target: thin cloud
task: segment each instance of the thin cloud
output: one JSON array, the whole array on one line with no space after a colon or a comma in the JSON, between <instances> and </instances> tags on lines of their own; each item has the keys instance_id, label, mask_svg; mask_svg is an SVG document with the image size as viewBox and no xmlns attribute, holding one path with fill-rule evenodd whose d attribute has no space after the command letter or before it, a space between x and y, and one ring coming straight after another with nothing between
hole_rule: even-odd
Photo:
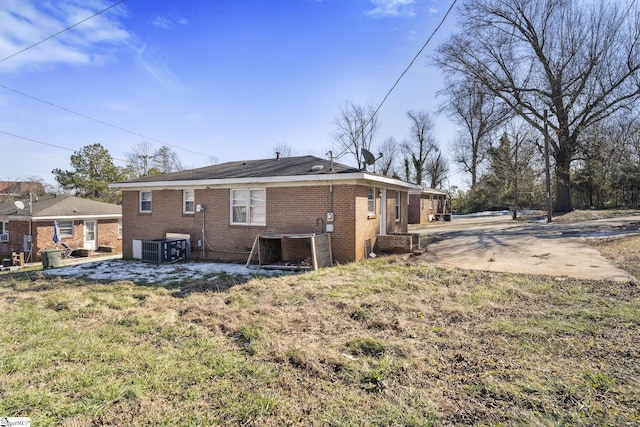
<instances>
[{"instance_id":1,"label":"thin cloud","mask_svg":"<svg viewBox=\"0 0 640 427\"><path fill-rule=\"evenodd\" d=\"M188 20L182 17L178 18L174 18L166 15L158 15L151 21L152 25L158 28L166 30L170 30L174 29L176 25L188 25Z\"/></svg>"},{"instance_id":2,"label":"thin cloud","mask_svg":"<svg viewBox=\"0 0 640 427\"><path fill-rule=\"evenodd\" d=\"M415 3L415 0L370 0L375 7L365 12L368 16L377 17L410 17L415 16L415 11L413 7Z\"/></svg>"},{"instance_id":3,"label":"thin cloud","mask_svg":"<svg viewBox=\"0 0 640 427\"><path fill-rule=\"evenodd\" d=\"M60 63L102 65L110 54L109 49L115 45L123 45L129 41L131 34L123 29L119 20L125 12L120 7L115 7L55 37L0 63L0 71L10 71L27 70ZM0 4L0 59L5 58L64 29L84 19L109 6L113 2L99 1L76 2L72 0L52 2L40 2L36 0L3 0Z\"/></svg>"},{"instance_id":4,"label":"thin cloud","mask_svg":"<svg viewBox=\"0 0 640 427\"><path fill-rule=\"evenodd\" d=\"M137 54L136 61L140 67L154 79L158 83L168 91L178 91L184 89L183 85L177 77L170 71L166 60L159 56L159 50L154 50L148 51L146 45L143 45L136 49Z\"/></svg>"}]
</instances>

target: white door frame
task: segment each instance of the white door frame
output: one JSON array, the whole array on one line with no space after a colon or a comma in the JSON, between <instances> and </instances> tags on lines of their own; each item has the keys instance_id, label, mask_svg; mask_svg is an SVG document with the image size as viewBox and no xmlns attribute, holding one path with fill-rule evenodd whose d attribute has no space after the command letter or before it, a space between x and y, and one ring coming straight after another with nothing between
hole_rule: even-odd
<instances>
[{"instance_id":1,"label":"white door frame","mask_svg":"<svg viewBox=\"0 0 640 427\"><path fill-rule=\"evenodd\" d=\"M380 228L379 235L386 235L387 231L386 229L387 221L387 212L386 193L386 189L381 189L380 192Z\"/></svg>"},{"instance_id":2,"label":"white door frame","mask_svg":"<svg viewBox=\"0 0 640 427\"><path fill-rule=\"evenodd\" d=\"M97 249L97 234L98 230L97 225L97 220L84 220L83 227L83 231L84 243L83 248L86 249L93 250ZM90 239L89 232L93 231L93 239Z\"/></svg>"}]
</instances>

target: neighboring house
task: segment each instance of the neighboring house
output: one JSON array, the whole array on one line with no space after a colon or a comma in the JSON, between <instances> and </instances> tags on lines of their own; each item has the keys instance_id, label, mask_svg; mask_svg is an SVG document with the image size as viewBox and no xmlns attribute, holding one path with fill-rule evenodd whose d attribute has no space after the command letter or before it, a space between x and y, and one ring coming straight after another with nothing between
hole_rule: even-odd
<instances>
[{"instance_id":1,"label":"neighboring house","mask_svg":"<svg viewBox=\"0 0 640 427\"><path fill-rule=\"evenodd\" d=\"M422 188L409 191L409 199L408 220L409 224L424 224L436 220L444 219L445 215L451 213L446 211L446 193L441 191L429 188Z\"/></svg>"},{"instance_id":2,"label":"neighboring house","mask_svg":"<svg viewBox=\"0 0 640 427\"><path fill-rule=\"evenodd\" d=\"M160 175L143 177L129 181L110 184L111 188L122 190L123 224L123 257L134 257L134 247L137 241L162 239L169 233L190 236L192 257L231 261L246 261L257 238L264 236L279 236L330 235L331 250L334 261L343 262L358 260L375 250L379 235L407 232L408 191L415 187L403 181L350 167L312 156L294 157L232 162ZM308 240L297 239L299 247L309 244Z\"/></svg>"},{"instance_id":3,"label":"neighboring house","mask_svg":"<svg viewBox=\"0 0 640 427\"><path fill-rule=\"evenodd\" d=\"M41 183L33 181L0 181L0 204L8 200L14 200L26 197L30 194L37 196L45 194L44 187Z\"/></svg>"},{"instance_id":4,"label":"neighboring house","mask_svg":"<svg viewBox=\"0 0 640 427\"><path fill-rule=\"evenodd\" d=\"M16 252L24 252L24 259L31 261L39 260L43 250L63 247L53 241L54 221L58 222L60 233L60 240L73 248L97 250L101 247L112 251L121 252L121 228L122 206L71 196L44 195L42 196L0 203L0 256L7 257Z\"/></svg>"}]
</instances>

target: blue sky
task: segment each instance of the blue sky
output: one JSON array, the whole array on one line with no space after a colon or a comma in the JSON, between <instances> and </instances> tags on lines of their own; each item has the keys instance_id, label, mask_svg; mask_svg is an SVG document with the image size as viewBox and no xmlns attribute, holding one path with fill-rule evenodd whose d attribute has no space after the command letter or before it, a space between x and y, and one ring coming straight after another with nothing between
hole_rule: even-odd
<instances>
[{"instance_id":1,"label":"blue sky","mask_svg":"<svg viewBox=\"0 0 640 427\"><path fill-rule=\"evenodd\" d=\"M175 150L185 167L198 167L220 162L269 157L276 145L287 144L299 155L323 155L333 148L334 120L347 99L357 104L377 106L440 21L452 2L436 0L128 0L37 46L4 60L9 56L115 3L101 0L1 0L0 11L0 181L37 177L54 184L52 168L71 169L70 154L88 144L100 143L107 148L118 165L124 165L125 154L140 142L149 141L155 149L165 144ZM407 135L410 126L405 113L410 110L435 111L441 100L434 95L443 85L440 71L428 65L428 57L456 26L453 13L379 111L380 128L375 141L379 144L392 135L400 143ZM436 136L444 152L456 133L452 124L443 117L436 118ZM460 181L460 174L451 176L451 184Z\"/></svg>"}]
</instances>

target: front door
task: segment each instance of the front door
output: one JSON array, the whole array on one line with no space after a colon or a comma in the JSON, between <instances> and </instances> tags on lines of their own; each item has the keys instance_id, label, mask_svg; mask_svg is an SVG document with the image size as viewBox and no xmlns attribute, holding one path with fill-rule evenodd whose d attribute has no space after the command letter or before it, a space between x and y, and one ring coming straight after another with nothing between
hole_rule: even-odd
<instances>
[{"instance_id":1,"label":"front door","mask_svg":"<svg viewBox=\"0 0 640 427\"><path fill-rule=\"evenodd\" d=\"M84 220L84 249L95 250L97 246L96 247L97 235L97 226L95 220Z\"/></svg>"}]
</instances>

